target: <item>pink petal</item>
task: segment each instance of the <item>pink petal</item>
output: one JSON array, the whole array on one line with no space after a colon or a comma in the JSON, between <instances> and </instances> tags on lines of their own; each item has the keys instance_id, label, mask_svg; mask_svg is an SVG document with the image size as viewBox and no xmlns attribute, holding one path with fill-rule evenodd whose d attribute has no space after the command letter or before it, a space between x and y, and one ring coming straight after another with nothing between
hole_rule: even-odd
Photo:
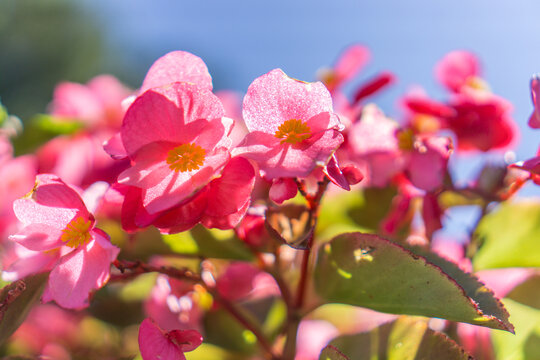
<instances>
[{"instance_id":1,"label":"pink petal","mask_svg":"<svg viewBox=\"0 0 540 360\"><path fill-rule=\"evenodd\" d=\"M223 274L216 280L216 289L221 296L232 301L236 301L247 297L254 288L254 281L257 275L261 273L261 270L248 263L241 262L237 262L229 265Z\"/></svg>"},{"instance_id":2,"label":"pink petal","mask_svg":"<svg viewBox=\"0 0 540 360\"><path fill-rule=\"evenodd\" d=\"M209 184L208 195L212 201L208 203L208 206L205 211L205 215L210 216L223 216L235 213L244 206L244 204L250 200L250 196L255 182L255 173L253 168L249 161L241 157L237 157L230 160L223 170L221 177L214 180Z\"/></svg>"},{"instance_id":3,"label":"pink petal","mask_svg":"<svg viewBox=\"0 0 540 360\"><path fill-rule=\"evenodd\" d=\"M371 56L370 52L368 48L364 46L359 44L355 44L350 46L343 51L334 67L334 71L338 79L342 82L346 81L354 77L369 61Z\"/></svg>"},{"instance_id":4,"label":"pink petal","mask_svg":"<svg viewBox=\"0 0 540 360\"><path fill-rule=\"evenodd\" d=\"M296 196L298 189L296 182L290 178L280 178L274 179L269 192L269 198L273 201L278 204L282 204L283 202Z\"/></svg>"},{"instance_id":5,"label":"pink petal","mask_svg":"<svg viewBox=\"0 0 540 360\"><path fill-rule=\"evenodd\" d=\"M444 85L449 89L457 93L466 83L469 78L479 76L480 74L480 66L477 57L471 53L466 51L453 51L444 56L443 59L438 62L435 68L435 75L439 82Z\"/></svg>"},{"instance_id":6,"label":"pink petal","mask_svg":"<svg viewBox=\"0 0 540 360\"><path fill-rule=\"evenodd\" d=\"M156 60L150 68L143 82L140 92L142 93L149 89L169 84L175 82L182 82L191 83L207 90L212 90L212 79L209 73L206 65L202 59L188 52L180 51L173 51Z\"/></svg>"},{"instance_id":7,"label":"pink petal","mask_svg":"<svg viewBox=\"0 0 540 360\"><path fill-rule=\"evenodd\" d=\"M335 155L333 155L327 165L324 169L324 172L329 179L335 184L340 187L346 190L350 190L350 186L348 180L342 172L337 162Z\"/></svg>"},{"instance_id":8,"label":"pink petal","mask_svg":"<svg viewBox=\"0 0 540 360\"><path fill-rule=\"evenodd\" d=\"M538 156L533 158L510 165L511 167L521 169L527 171L528 171L533 174L540 175L540 156Z\"/></svg>"},{"instance_id":9,"label":"pink petal","mask_svg":"<svg viewBox=\"0 0 540 360\"><path fill-rule=\"evenodd\" d=\"M215 228L223 230L227 230L232 229L237 226L245 215L249 207L250 203L249 198L242 207L237 210L237 212L223 216L215 216L205 215L200 219L201 224L207 228Z\"/></svg>"},{"instance_id":10,"label":"pink petal","mask_svg":"<svg viewBox=\"0 0 540 360\"><path fill-rule=\"evenodd\" d=\"M530 84L532 101L534 106L534 110L529 119L528 124L530 127L536 129L540 128L540 74L535 74L532 78Z\"/></svg>"},{"instance_id":11,"label":"pink petal","mask_svg":"<svg viewBox=\"0 0 540 360\"><path fill-rule=\"evenodd\" d=\"M121 218L122 228L127 232L132 233L148 226L156 219L159 214L151 215L145 210L142 204L142 189L130 186L127 186L125 190L125 195L121 210Z\"/></svg>"},{"instance_id":12,"label":"pink petal","mask_svg":"<svg viewBox=\"0 0 540 360\"><path fill-rule=\"evenodd\" d=\"M26 226L16 234L9 237L10 239L31 250L36 251L46 251L60 247L64 244L60 239L62 233L61 229L45 224L34 223Z\"/></svg>"},{"instance_id":13,"label":"pink petal","mask_svg":"<svg viewBox=\"0 0 540 360\"><path fill-rule=\"evenodd\" d=\"M208 190L206 186L191 199L185 203L169 210L165 212L154 221L153 225L160 229L160 233L171 234L178 233L190 229L198 223L199 223L207 206L208 200Z\"/></svg>"},{"instance_id":14,"label":"pink petal","mask_svg":"<svg viewBox=\"0 0 540 360\"><path fill-rule=\"evenodd\" d=\"M332 100L330 94L323 84L319 82L313 83L306 83L289 77L280 69L275 69L253 81L248 90L243 102L243 116L247 127L250 132L259 131L269 134L274 134L282 123L291 119L297 119L305 121L323 112L332 112Z\"/></svg>"},{"instance_id":15,"label":"pink petal","mask_svg":"<svg viewBox=\"0 0 540 360\"><path fill-rule=\"evenodd\" d=\"M141 148L151 143L158 142L167 142L179 144L192 142L199 134L201 129L209 121L222 118L224 110L218 98L209 91L187 83L175 83L168 86L149 90L137 98L130 107L125 116L121 131L122 141L127 152L131 157Z\"/></svg>"},{"instance_id":16,"label":"pink petal","mask_svg":"<svg viewBox=\"0 0 540 360\"><path fill-rule=\"evenodd\" d=\"M127 153L122 142L121 135L120 131L112 137L103 144L103 148L112 158L116 160L120 160L128 157Z\"/></svg>"},{"instance_id":17,"label":"pink petal","mask_svg":"<svg viewBox=\"0 0 540 360\"><path fill-rule=\"evenodd\" d=\"M153 360L157 359L166 360L185 360L184 352L192 351L202 343L202 336L195 330L174 330L168 333L161 330L150 318L146 318L141 324L138 337L139 343L139 347L143 360Z\"/></svg>"},{"instance_id":18,"label":"pink petal","mask_svg":"<svg viewBox=\"0 0 540 360\"><path fill-rule=\"evenodd\" d=\"M177 205L203 187L215 176L218 171L229 159L230 154L225 149L207 156L201 169L188 172L176 172L171 170L169 174L157 185L146 190L143 195L143 205L150 214L169 209Z\"/></svg>"},{"instance_id":19,"label":"pink petal","mask_svg":"<svg viewBox=\"0 0 540 360\"><path fill-rule=\"evenodd\" d=\"M55 175L41 174L36 177L36 186L28 198L23 198L15 201L13 206L15 214L20 221L26 224L39 223L49 225L62 230L75 216L81 216L87 219L91 218L79 194L67 185Z\"/></svg>"},{"instance_id":20,"label":"pink petal","mask_svg":"<svg viewBox=\"0 0 540 360\"><path fill-rule=\"evenodd\" d=\"M51 113L55 116L68 118L82 120L90 124L96 123L103 115L103 109L99 100L89 88L84 85L70 82L65 82L56 86L53 96L53 99Z\"/></svg>"},{"instance_id":21,"label":"pink petal","mask_svg":"<svg viewBox=\"0 0 540 360\"><path fill-rule=\"evenodd\" d=\"M85 246L80 247L61 258L50 274L48 284L48 293L51 299L55 301L61 306L65 308L79 309L88 306L88 299L90 292L103 286L108 280L110 273L110 265L113 259L117 256L119 249L115 247L106 249L101 247L95 240L89 243Z\"/></svg>"},{"instance_id":22,"label":"pink petal","mask_svg":"<svg viewBox=\"0 0 540 360\"><path fill-rule=\"evenodd\" d=\"M396 81L395 75L387 71L378 74L360 87L356 91L353 98L353 102L357 103L370 96L378 92L392 84Z\"/></svg>"}]
</instances>

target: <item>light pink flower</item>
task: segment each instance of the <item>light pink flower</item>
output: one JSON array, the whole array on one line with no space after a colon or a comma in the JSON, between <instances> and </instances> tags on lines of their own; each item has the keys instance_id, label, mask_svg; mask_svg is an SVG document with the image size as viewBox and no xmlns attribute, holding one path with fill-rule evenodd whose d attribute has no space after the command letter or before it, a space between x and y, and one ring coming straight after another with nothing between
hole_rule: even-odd
<instances>
[{"instance_id":1,"label":"light pink flower","mask_svg":"<svg viewBox=\"0 0 540 360\"><path fill-rule=\"evenodd\" d=\"M51 114L57 117L82 121L88 127L94 128L98 127L103 128L116 128L120 125L124 111L121 104L123 100L131 94L130 90L122 84L114 77L110 75L101 75L89 81L86 85L69 82L64 82L57 85L54 91L53 100L51 106Z\"/></svg>"},{"instance_id":2,"label":"light pink flower","mask_svg":"<svg viewBox=\"0 0 540 360\"><path fill-rule=\"evenodd\" d=\"M202 342L202 336L197 330L174 330L167 332L159 328L152 319L148 318L140 324L138 340L139 342L139 347L143 360L153 360L157 359L166 360L186 360L184 353L195 350Z\"/></svg>"},{"instance_id":3,"label":"light pink flower","mask_svg":"<svg viewBox=\"0 0 540 360\"><path fill-rule=\"evenodd\" d=\"M346 155L352 161L360 166L366 176L365 186L385 187L389 182L391 178L403 170L405 165L405 160L402 155L396 135L398 128L398 124L384 115L380 109L373 105L368 105L363 110L361 119L352 126L348 132L347 143L348 151Z\"/></svg>"},{"instance_id":4,"label":"light pink flower","mask_svg":"<svg viewBox=\"0 0 540 360\"><path fill-rule=\"evenodd\" d=\"M95 227L95 219L89 212L79 194L56 176L47 174L37 175L36 183L33 190L25 197L14 202L14 212L24 226L17 234L11 236L10 239L32 251L41 253L51 257L55 262L51 265L44 262L45 267L42 271L51 269L47 286L42 301L54 300L64 308L81 308L87 306L90 292L103 286L108 280L110 273L110 264L117 256L119 249L112 245L107 234Z\"/></svg>"},{"instance_id":5,"label":"light pink flower","mask_svg":"<svg viewBox=\"0 0 540 360\"><path fill-rule=\"evenodd\" d=\"M236 152L257 162L261 170L268 179L284 177L306 177L316 166L325 167L334 152L343 141L343 137L339 131L341 124L332 109L332 100L328 91L322 83L306 83L289 77L278 68L256 79L249 87L243 103L243 116L249 133L239 147Z\"/></svg>"},{"instance_id":6,"label":"light pink flower","mask_svg":"<svg viewBox=\"0 0 540 360\"><path fill-rule=\"evenodd\" d=\"M437 80L453 92L460 92L464 86L471 86L472 82L476 81L480 73L480 66L477 57L473 54L466 51L459 50L448 53L437 64L435 68L435 75Z\"/></svg>"},{"instance_id":7,"label":"light pink flower","mask_svg":"<svg viewBox=\"0 0 540 360\"><path fill-rule=\"evenodd\" d=\"M194 289L193 284L181 281L162 275L158 275L155 286L153 288L150 295L144 302L144 309L147 316L151 317L159 327L167 331L178 329L194 329L201 330L203 311L195 299L199 297Z\"/></svg>"}]
</instances>

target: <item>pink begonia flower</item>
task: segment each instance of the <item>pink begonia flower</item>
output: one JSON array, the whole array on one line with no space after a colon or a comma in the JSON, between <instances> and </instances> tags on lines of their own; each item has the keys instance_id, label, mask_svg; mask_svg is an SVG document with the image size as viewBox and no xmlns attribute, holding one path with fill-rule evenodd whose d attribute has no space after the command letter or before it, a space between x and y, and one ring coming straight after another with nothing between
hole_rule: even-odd
<instances>
[{"instance_id":1,"label":"pink begonia flower","mask_svg":"<svg viewBox=\"0 0 540 360\"><path fill-rule=\"evenodd\" d=\"M87 209L79 194L56 176L48 174L37 175L35 187L28 195L14 202L14 212L24 226L17 234L10 236L11 240L32 251L37 252L56 260L51 268L47 267L41 270L51 270L46 288L42 298L44 302L53 300L63 307L68 308L81 308L87 306L90 292L101 287L107 282L110 275L110 264L117 256L119 249L111 244L108 235L101 230L94 227L95 221L93 216Z\"/></svg>"},{"instance_id":2,"label":"pink begonia flower","mask_svg":"<svg viewBox=\"0 0 540 360\"><path fill-rule=\"evenodd\" d=\"M57 85L54 91L53 100L51 104L51 114L56 117L82 121L87 127L96 128L119 128L124 112L121 102L133 92L119 82L116 78L110 75L101 75L92 79L85 85L68 82L64 82Z\"/></svg>"},{"instance_id":3,"label":"pink begonia flower","mask_svg":"<svg viewBox=\"0 0 540 360\"><path fill-rule=\"evenodd\" d=\"M229 149L230 143L228 136L233 122L223 116L223 108L218 98L208 91L186 83L175 83L168 86L149 90L136 99L126 114L121 132L123 144L132 162L132 166L121 174L118 179L119 183L133 186L144 189L143 205L151 214L171 208L190 196L207 184L228 161L230 157Z\"/></svg>"},{"instance_id":4,"label":"pink begonia flower","mask_svg":"<svg viewBox=\"0 0 540 360\"><path fill-rule=\"evenodd\" d=\"M162 275L158 275L155 286L152 289L150 296L145 300L144 305L145 314L154 320L159 327L167 331L178 329L186 330L191 329L202 330L202 323L203 311L196 299L200 297L195 290L193 284L184 282Z\"/></svg>"},{"instance_id":5,"label":"pink begonia flower","mask_svg":"<svg viewBox=\"0 0 540 360\"><path fill-rule=\"evenodd\" d=\"M184 82L192 84L211 91L212 89L212 79L203 60L196 56L190 53L182 51L172 51L157 59L152 65L146 75L142 85L138 92L139 95L152 88L162 86L176 82ZM119 132L104 143L104 150L114 159L122 159L128 157ZM122 105L127 109L133 102L137 98L131 97L124 100Z\"/></svg>"},{"instance_id":6,"label":"pink begonia flower","mask_svg":"<svg viewBox=\"0 0 540 360\"><path fill-rule=\"evenodd\" d=\"M152 319L148 318L140 324L138 339L139 343L139 347L143 360L153 360L157 359L164 360L186 360L184 353L192 351L201 345L203 339L200 333L195 330L174 330L166 332L159 328Z\"/></svg>"},{"instance_id":7,"label":"pink begonia flower","mask_svg":"<svg viewBox=\"0 0 540 360\"><path fill-rule=\"evenodd\" d=\"M532 113L529 119L528 124L531 128L536 129L540 128L540 74L535 74L531 79L530 85L531 89L531 95L534 108Z\"/></svg>"},{"instance_id":8,"label":"pink begonia flower","mask_svg":"<svg viewBox=\"0 0 540 360\"><path fill-rule=\"evenodd\" d=\"M466 51L453 51L444 56L437 64L435 68L435 75L438 81L452 91L458 93L465 86L470 86L479 79L480 71L479 61L475 55Z\"/></svg>"},{"instance_id":9,"label":"pink begonia flower","mask_svg":"<svg viewBox=\"0 0 540 360\"><path fill-rule=\"evenodd\" d=\"M247 209L255 176L253 168L247 160L240 158L230 159L231 141L229 137L233 121L223 116L223 108L218 98L208 90L186 83L175 83L149 90L137 98L126 114L121 132L122 142L133 165L119 176L118 183L131 186L125 196L123 215L126 219L124 228L128 230L153 224L165 233L184 231L200 222L207 227L230 228L236 225Z\"/></svg>"},{"instance_id":10,"label":"pink begonia flower","mask_svg":"<svg viewBox=\"0 0 540 360\"><path fill-rule=\"evenodd\" d=\"M344 140L340 132L341 125L337 116L333 113L331 95L321 82L307 83L290 78L281 69L276 69L256 79L249 87L243 103L243 116L249 133L235 152L256 161L267 179L305 177L318 166L325 167L332 155Z\"/></svg>"},{"instance_id":11,"label":"pink begonia flower","mask_svg":"<svg viewBox=\"0 0 540 360\"><path fill-rule=\"evenodd\" d=\"M119 173L127 168L129 164L128 161L114 161L103 149L102 145L104 140L110 137L110 131L89 132L84 132L70 136L62 136L54 138L43 145L37 152L40 173L53 173L57 175L67 183L84 188L97 181L104 181L111 183L115 181Z\"/></svg>"}]
</instances>

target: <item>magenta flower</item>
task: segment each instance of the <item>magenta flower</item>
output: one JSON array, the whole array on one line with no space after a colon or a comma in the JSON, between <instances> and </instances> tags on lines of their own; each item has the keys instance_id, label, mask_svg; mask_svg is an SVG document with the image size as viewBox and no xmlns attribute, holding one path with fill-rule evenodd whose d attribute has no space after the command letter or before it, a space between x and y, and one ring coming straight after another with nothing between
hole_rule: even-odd
<instances>
[{"instance_id":1,"label":"magenta flower","mask_svg":"<svg viewBox=\"0 0 540 360\"><path fill-rule=\"evenodd\" d=\"M11 236L10 239L32 251L42 253L44 257L48 257L52 260L40 271L51 270L43 301L54 300L64 308L81 308L87 306L90 292L103 286L108 280L110 273L110 265L120 250L112 245L107 234L95 227L95 220L76 191L67 185L55 175L42 174L37 176L35 187L27 196L14 202L14 213L24 226L17 234Z\"/></svg>"},{"instance_id":2,"label":"magenta flower","mask_svg":"<svg viewBox=\"0 0 540 360\"><path fill-rule=\"evenodd\" d=\"M202 342L202 336L197 330L174 330L167 332L158 327L152 319L147 318L140 325L138 338L141 355L144 360L153 360L157 359L166 360L186 360L184 353L195 350Z\"/></svg>"},{"instance_id":3,"label":"magenta flower","mask_svg":"<svg viewBox=\"0 0 540 360\"><path fill-rule=\"evenodd\" d=\"M317 166L325 167L332 155L344 140L339 130L341 125L337 116L333 112L331 95L321 82L307 83L290 78L278 68L254 80L249 87L243 103L243 116L249 132L237 152L257 162L264 175L270 179L284 177L305 177Z\"/></svg>"}]
</instances>

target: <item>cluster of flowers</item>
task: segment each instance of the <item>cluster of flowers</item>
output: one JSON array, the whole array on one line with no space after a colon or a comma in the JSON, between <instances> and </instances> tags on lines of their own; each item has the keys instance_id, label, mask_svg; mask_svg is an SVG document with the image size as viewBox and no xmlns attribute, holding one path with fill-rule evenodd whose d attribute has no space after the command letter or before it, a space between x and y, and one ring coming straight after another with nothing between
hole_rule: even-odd
<instances>
[{"instance_id":1,"label":"cluster of flowers","mask_svg":"<svg viewBox=\"0 0 540 360\"><path fill-rule=\"evenodd\" d=\"M463 51L451 52L436 65L436 77L449 91L448 102L435 101L417 89L403 96L404 119L400 124L386 117L374 104L365 105L365 99L394 82L394 75L384 72L358 87L351 98L343 94L344 85L355 77L370 57L364 46L353 45L344 52L333 68L321 72L319 82L310 83L293 79L277 68L254 80L241 102L233 92L213 92L211 75L202 59L183 51L170 52L153 63L139 89L132 92L111 76L98 76L85 85L65 82L56 88L49 112L59 121L82 123L82 129L72 134L56 137L39 148L36 154L14 157L9 139L0 137L0 198L0 237L3 248L3 280L11 281L44 271L49 273L42 301L53 301L67 309L87 308L91 294L111 280L111 263L121 270L126 265L117 260L121 251L97 225L96 219L116 219L129 234L155 226L162 234L177 234L200 224L207 228L231 229L251 247L263 248L266 235L264 211L295 197L299 190L315 202L321 184L331 182L335 187L350 191L352 186L375 187L397 186L398 192L380 228L390 236L411 220L412 199L421 199L421 225L418 234L427 241L442 225L443 210L438 197L448 186L448 162L453 151L487 151L507 148L515 142L517 130L510 116L511 106L503 99L493 94L480 76L480 67L474 55ZM145 308L148 318L140 325L139 342L142 359L184 359L183 353L194 349L202 343L200 320L203 309L196 302L205 288L160 274ZM215 296L232 301L246 297L280 293L273 277L249 263L233 263L216 279L202 279L208 288L216 287ZM540 84L536 77L532 82L535 111L529 124L540 128L540 111L537 102ZM516 166L530 171L535 180L540 176L539 157Z\"/></svg>"}]
</instances>

